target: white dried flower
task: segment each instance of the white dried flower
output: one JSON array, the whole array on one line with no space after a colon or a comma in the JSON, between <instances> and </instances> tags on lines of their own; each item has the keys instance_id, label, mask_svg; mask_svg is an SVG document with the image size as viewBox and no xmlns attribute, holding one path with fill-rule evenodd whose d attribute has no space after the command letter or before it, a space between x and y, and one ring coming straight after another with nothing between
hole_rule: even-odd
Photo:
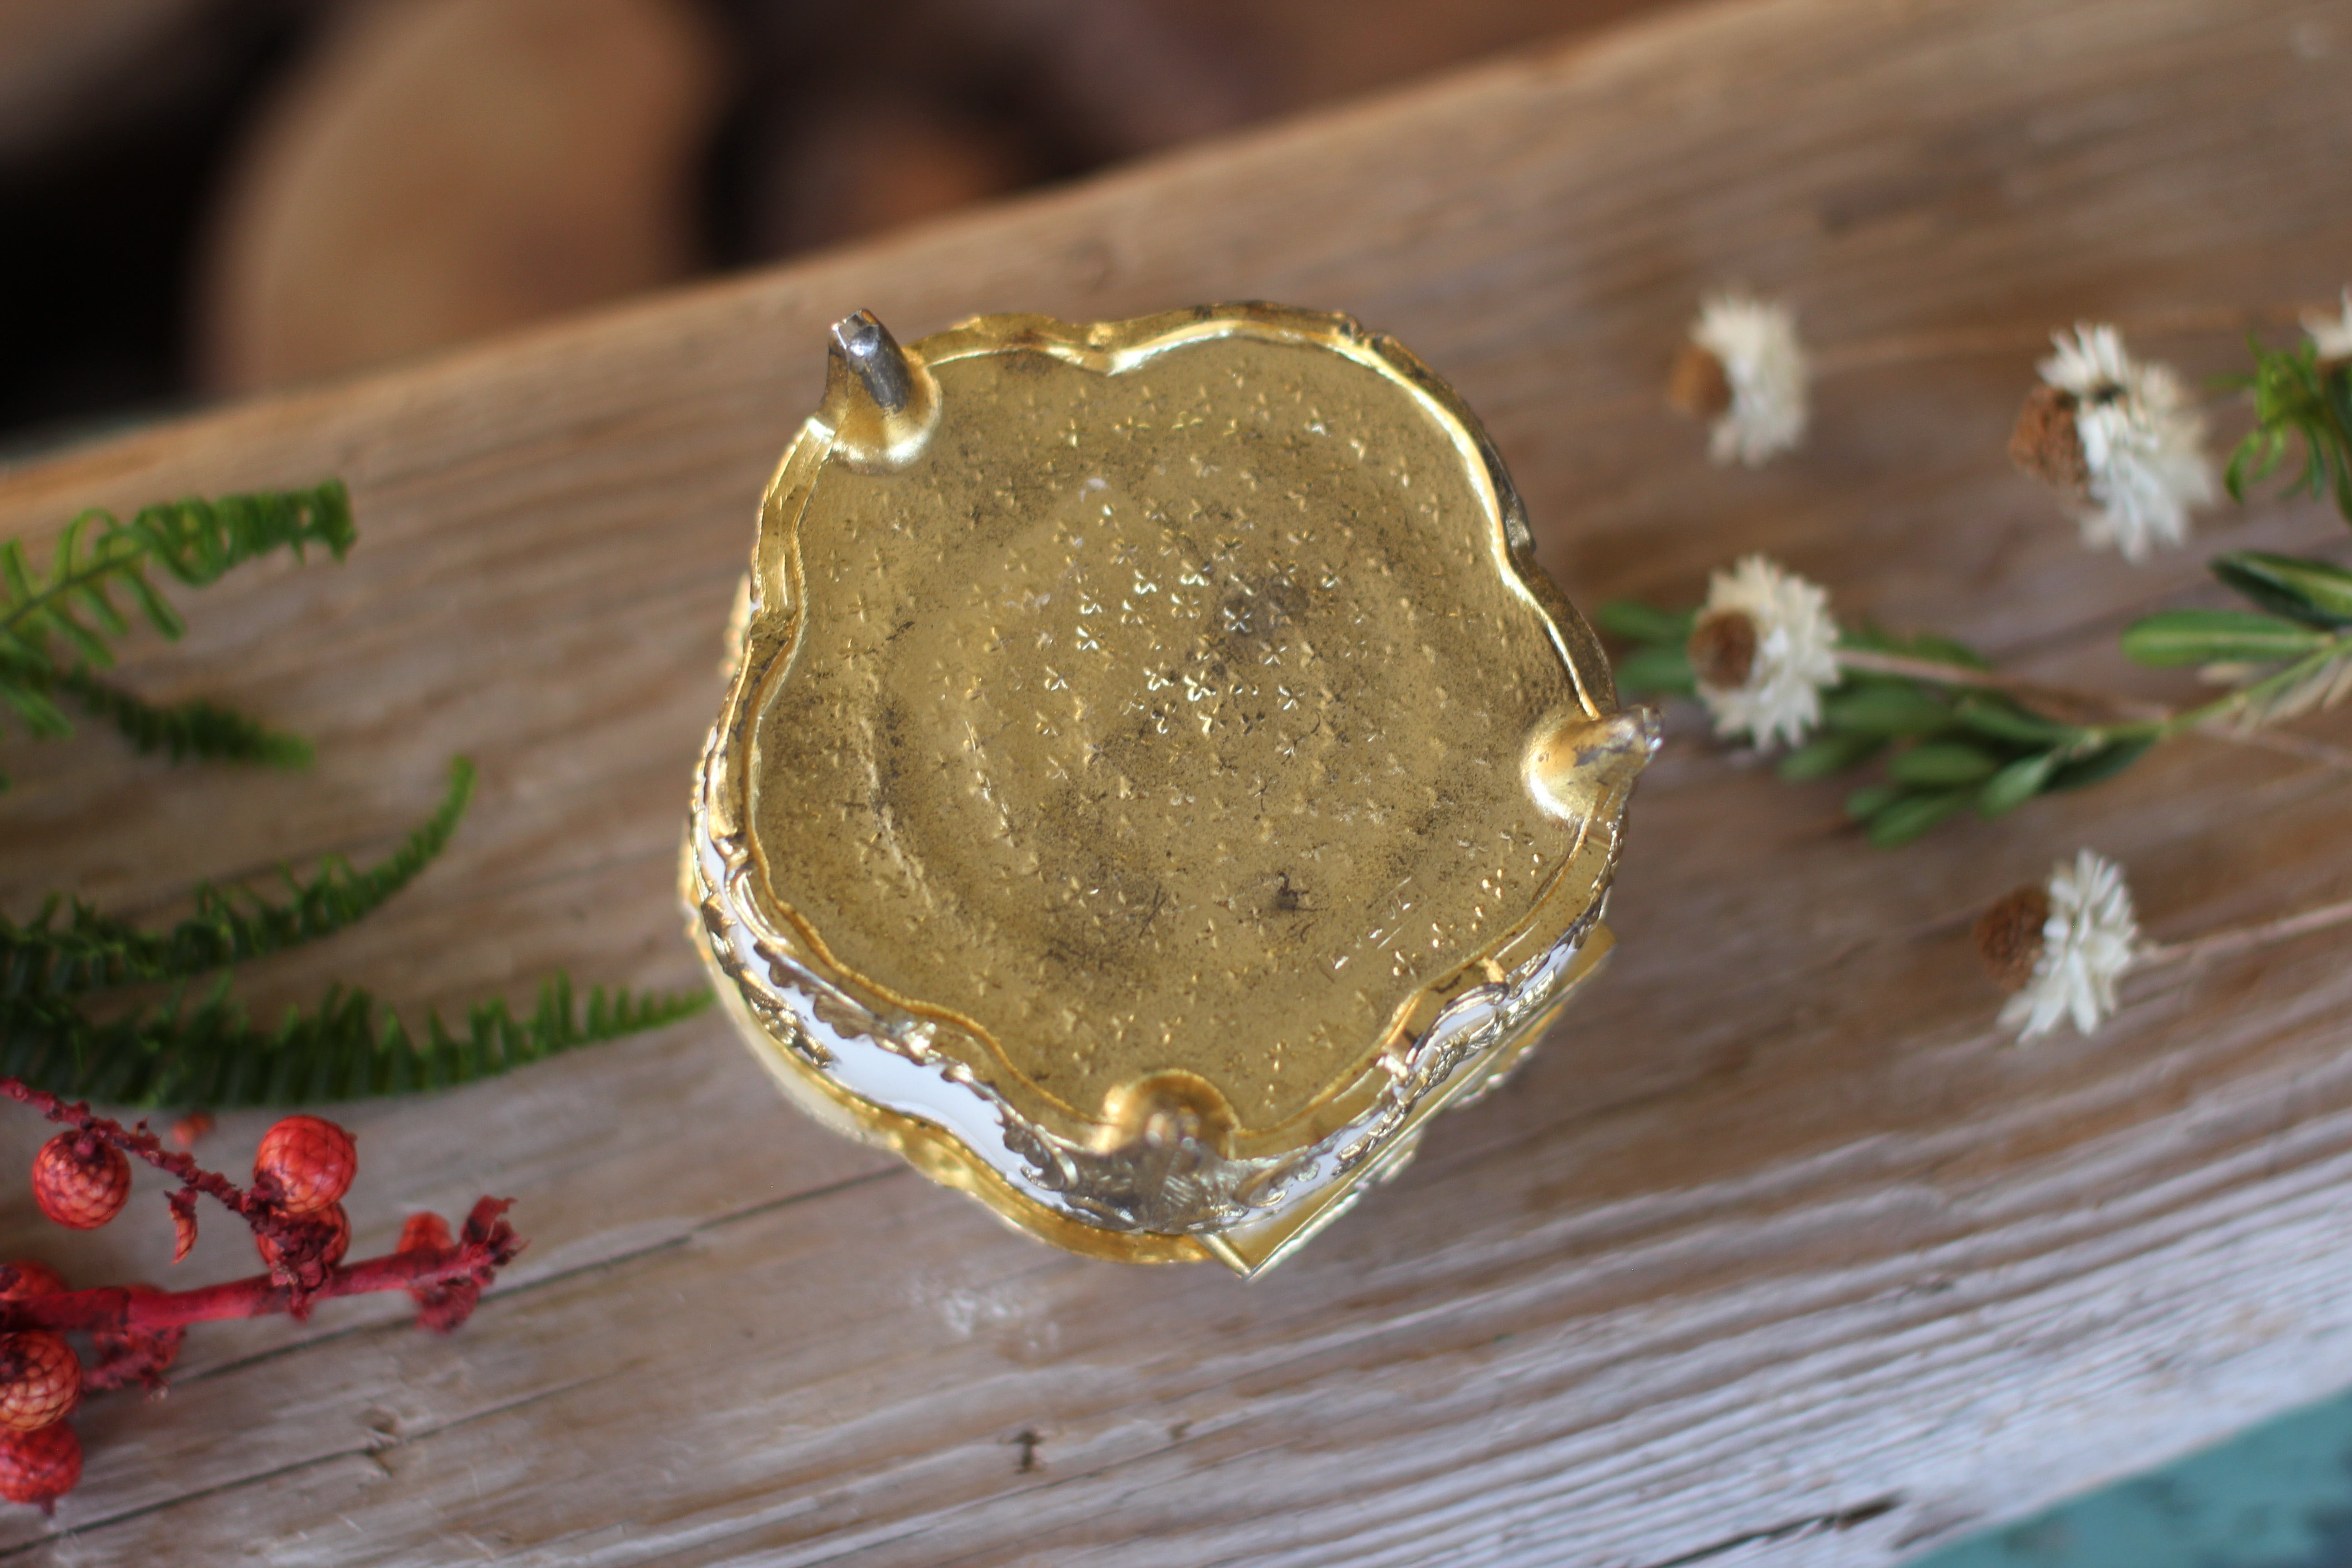
<instances>
[{"instance_id":1,"label":"white dried flower","mask_svg":"<svg viewBox=\"0 0 2352 1568\"><path fill-rule=\"evenodd\" d=\"M1719 465L1737 459L1752 468L1801 443L1808 423L1808 366L1788 307L1727 291L1707 297L1689 332L1690 342L1712 360L1719 383L1682 401L1712 416L1709 458ZM1687 371L1678 366L1678 381Z\"/></svg>"},{"instance_id":2,"label":"white dried flower","mask_svg":"<svg viewBox=\"0 0 2352 1568\"><path fill-rule=\"evenodd\" d=\"M2129 891L2118 865L2084 848L2071 863L2058 862L2042 889L2023 889L2005 904L2038 891L2046 900L2047 910L2029 976L2000 1010L2000 1023L2018 1029L2021 1044L2050 1033L2062 1018L2070 1018L2078 1033L2087 1036L2116 1007L2116 986L2137 958L2138 931Z\"/></svg>"},{"instance_id":3,"label":"white dried flower","mask_svg":"<svg viewBox=\"0 0 2352 1568\"><path fill-rule=\"evenodd\" d=\"M2167 366L2134 361L2113 326L2082 324L2068 337L2053 333L2056 353L2038 365L2044 383L2066 395L2079 447L2083 479L2080 503L2074 510L2086 545L2096 548L2112 544L2135 563L2145 559L2152 544L2180 546L2187 539L2190 510L2213 503L2216 491L2214 470L2203 449L2204 418L2187 404L2178 379Z\"/></svg>"},{"instance_id":4,"label":"white dried flower","mask_svg":"<svg viewBox=\"0 0 2352 1568\"><path fill-rule=\"evenodd\" d=\"M2302 318L2304 326L2322 360L2352 360L2352 288L2347 288L2343 294L2343 310L2340 317L2332 317L2321 312L2305 312Z\"/></svg>"},{"instance_id":5,"label":"white dried flower","mask_svg":"<svg viewBox=\"0 0 2352 1568\"><path fill-rule=\"evenodd\" d=\"M1801 741L1821 720L1820 691L1841 679L1836 650L1839 634L1823 588L1787 571L1763 555L1740 559L1732 571L1711 574L1707 600L1697 617L1688 648L1701 697L1720 736L1749 735L1758 745Z\"/></svg>"}]
</instances>

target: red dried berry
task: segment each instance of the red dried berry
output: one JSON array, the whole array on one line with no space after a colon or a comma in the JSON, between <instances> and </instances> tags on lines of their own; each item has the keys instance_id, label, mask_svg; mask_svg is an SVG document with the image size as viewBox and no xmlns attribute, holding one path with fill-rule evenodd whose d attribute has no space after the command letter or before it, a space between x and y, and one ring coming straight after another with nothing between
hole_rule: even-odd
<instances>
[{"instance_id":1,"label":"red dried berry","mask_svg":"<svg viewBox=\"0 0 2352 1568\"><path fill-rule=\"evenodd\" d=\"M71 1426L59 1422L28 1432L0 1432L0 1499L48 1510L56 1500L77 1485L82 1471L82 1447Z\"/></svg>"},{"instance_id":2,"label":"red dried berry","mask_svg":"<svg viewBox=\"0 0 2352 1568\"><path fill-rule=\"evenodd\" d=\"M26 1433L56 1423L71 1411L79 1397L82 1372L73 1350L61 1336L46 1331L31 1330L0 1336L0 1429Z\"/></svg>"},{"instance_id":3,"label":"red dried berry","mask_svg":"<svg viewBox=\"0 0 2352 1568\"><path fill-rule=\"evenodd\" d=\"M322 1269L338 1264L348 1251L352 1237L352 1228L346 1211L338 1204L329 1205L323 1212L299 1216L301 1220L314 1225L322 1221L332 1227L322 1247L301 1252L289 1261L299 1267L289 1267L289 1260L278 1243L266 1233L257 1231L253 1235L259 1256L274 1275L301 1274L299 1264L312 1260Z\"/></svg>"},{"instance_id":4,"label":"red dried berry","mask_svg":"<svg viewBox=\"0 0 2352 1568\"><path fill-rule=\"evenodd\" d=\"M318 1213L339 1202L351 1187L358 1168L355 1145L351 1133L333 1122L306 1114L283 1119L269 1129L259 1144L255 1165L255 1181L268 1189L278 1207L287 1214L301 1215Z\"/></svg>"},{"instance_id":5,"label":"red dried berry","mask_svg":"<svg viewBox=\"0 0 2352 1568\"><path fill-rule=\"evenodd\" d=\"M92 1229L104 1226L121 1212L131 1188L130 1162L121 1149L90 1134L68 1130L41 1146L34 1160L32 1179L37 1202L52 1221L75 1229Z\"/></svg>"},{"instance_id":6,"label":"red dried berry","mask_svg":"<svg viewBox=\"0 0 2352 1568\"><path fill-rule=\"evenodd\" d=\"M68 1288L63 1277L53 1268L38 1260L19 1259L5 1265L14 1273L5 1285L0 1285L0 1301L24 1300L37 1297L64 1293Z\"/></svg>"}]
</instances>

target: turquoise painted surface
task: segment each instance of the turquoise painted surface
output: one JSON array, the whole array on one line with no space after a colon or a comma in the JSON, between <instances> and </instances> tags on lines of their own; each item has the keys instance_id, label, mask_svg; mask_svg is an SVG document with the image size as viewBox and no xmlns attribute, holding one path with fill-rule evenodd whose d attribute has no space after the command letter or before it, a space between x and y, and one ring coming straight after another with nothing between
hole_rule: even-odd
<instances>
[{"instance_id":1,"label":"turquoise painted surface","mask_svg":"<svg viewBox=\"0 0 2352 1568\"><path fill-rule=\"evenodd\" d=\"M2071 1501L2035 1519L1967 1541L1921 1560L1914 1568L2352 1568L2352 1395L2345 1395L2271 1423L2167 1468Z\"/></svg>"}]
</instances>

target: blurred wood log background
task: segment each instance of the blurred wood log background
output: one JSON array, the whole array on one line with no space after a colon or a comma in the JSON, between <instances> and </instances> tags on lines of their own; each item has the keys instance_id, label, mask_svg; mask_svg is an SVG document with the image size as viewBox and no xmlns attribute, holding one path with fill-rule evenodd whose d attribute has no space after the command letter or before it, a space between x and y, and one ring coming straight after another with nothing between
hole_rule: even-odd
<instances>
[{"instance_id":1,"label":"blurred wood log background","mask_svg":"<svg viewBox=\"0 0 2352 1568\"><path fill-rule=\"evenodd\" d=\"M841 242L1394 81L1529 39L1584 31L1661 0L0 0L0 229L20 239L0 256L0 428L45 432L203 390L252 391L375 365L666 282Z\"/></svg>"},{"instance_id":2,"label":"blurred wood log background","mask_svg":"<svg viewBox=\"0 0 2352 1568\"><path fill-rule=\"evenodd\" d=\"M2283 757L2183 743L2108 786L1881 856L1840 826L1837 786L1781 787L1681 721L1637 798L1613 967L1508 1090L1434 1129L1415 1166L1265 1281L1102 1266L1055 1255L785 1109L717 1019L430 1100L361 1107L360 1246L389 1242L404 1210L509 1194L532 1248L458 1340L428 1340L386 1300L195 1333L168 1401L102 1396L79 1415L90 1468L58 1518L0 1517L0 1550L26 1562L1474 1564L1885 1564L2352 1382L2352 1079L2340 935L2138 983L2102 1035L2011 1049L1965 936L1979 907L2085 842L2128 863L2152 933L2177 938L2352 892L2343 781ZM1414 346L1485 415L1528 498L1547 563L1575 598L1696 598L1708 568L1760 549L1832 585L1843 613L1957 633L2049 678L2118 682L2114 630L2147 609L2211 597L2188 555L2139 571L2084 552L2044 494L2008 472L2000 445L2051 326L2103 318L2195 375L2238 363L2244 333L2334 297L2352 250L2352 13L2327 0L1753 0L1688 9L814 259L498 341L401 372L251 403L0 471L0 531L39 538L80 506L347 476L362 531L348 565L265 568L191 600L188 642L144 649L127 673L157 696L219 692L319 738L318 770L295 780L167 773L96 736L12 752L0 899L15 913L51 885L151 911L190 881L325 851L378 851L430 805L448 754L478 758L484 791L451 855L376 921L255 974L263 1010L344 977L416 1007L521 985L549 969L661 986L694 981L670 886L688 765L718 699L718 637L766 470L818 391L824 325L865 305L910 336L985 309L1112 318L1211 297L1266 297L1348 310ZM1697 295L1734 278L1793 301L1824 367L1810 447L1763 472L1712 470L1661 387ZM0 1247L99 1279L162 1272L169 1242L152 1188L109 1231L65 1237L0 1181ZM2345 538L2316 509L2268 503L2212 526L2231 546L2316 549ZM217 1226L181 1274L216 1279L250 1267ZM233 1116L205 1152L233 1164L266 1119ZM0 1169L21 1169L42 1129L0 1123Z\"/></svg>"}]
</instances>

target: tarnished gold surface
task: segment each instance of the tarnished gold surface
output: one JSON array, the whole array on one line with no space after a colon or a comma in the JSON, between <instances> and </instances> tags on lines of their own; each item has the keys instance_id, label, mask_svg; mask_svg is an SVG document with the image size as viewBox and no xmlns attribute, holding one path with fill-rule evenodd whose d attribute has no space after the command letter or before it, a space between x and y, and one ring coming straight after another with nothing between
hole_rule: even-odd
<instances>
[{"instance_id":1,"label":"tarnished gold surface","mask_svg":"<svg viewBox=\"0 0 2352 1568\"><path fill-rule=\"evenodd\" d=\"M1431 1109L1475 1089L1601 952L1560 967L1599 911L1627 790L1655 741L1646 714L1621 714L1590 633L1533 563L1509 482L1466 409L1405 352L1339 317L1244 305L1078 329L1034 317L984 318L902 350L867 316L843 323L824 405L787 454L764 503L740 672L705 765L687 870L704 939L794 1095L1061 1245L1140 1260L1211 1254L1248 1271L1312 1233L1365 1179L1402 1161ZM959 1093L986 1105L992 1152L945 1129ZM1480 1032L1432 1026L1485 1005Z\"/></svg>"}]
</instances>

